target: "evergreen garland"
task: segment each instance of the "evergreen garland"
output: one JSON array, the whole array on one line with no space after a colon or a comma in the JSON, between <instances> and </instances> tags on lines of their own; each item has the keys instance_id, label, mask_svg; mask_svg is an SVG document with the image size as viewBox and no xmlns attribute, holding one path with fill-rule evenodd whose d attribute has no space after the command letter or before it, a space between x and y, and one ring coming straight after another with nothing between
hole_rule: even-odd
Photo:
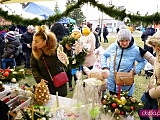
<instances>
[{"instance_id":1,"label":"evergreen garland","mask_svg":"<svg viewBox=\"0 0 160 120\"><path fill-rule=\"evenodd\" d=\"M69 14L69 13L78 8L79 8L86 3L90 3L93 7L97 7L101 12L103 12L111 17L112 17L118 20L122 20L126 17L128 17L129 18L131 22L141 22L139 21L149 24L149 23L153 23L157 24L160 23L160 13L157 12L151 15L145 16L141 16L137 14L138 15L127 14L125 9L121 11L119 10L114 6L107 7L103 4L99 4L98 1L94 0L78 0L78 2L76 4L68 6L64 12L62 13L57 13L53 16L51 16L46 20L39 20L38 18L30 19L25 19L21 17L18 15L9 15L7 11L4 11L1 7L0 10L0 16L7 20L13 22L11 23L22 25L26 25L26 26L31 24L34 25L40 25L50 23L52 23L61 19L62 17L70 15Z\"/></svg>"}]
</instances>

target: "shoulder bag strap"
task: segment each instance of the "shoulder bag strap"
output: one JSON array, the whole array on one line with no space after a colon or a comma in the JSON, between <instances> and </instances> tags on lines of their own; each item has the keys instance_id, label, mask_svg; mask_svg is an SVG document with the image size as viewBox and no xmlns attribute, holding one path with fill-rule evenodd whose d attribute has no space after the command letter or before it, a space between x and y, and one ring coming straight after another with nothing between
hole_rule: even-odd
<instances>
[{"instance_id":1,"label":"shoulder bag strap","mask_svg":"<svg viewBox=\"0 0 160 120\"><path fill-rule=\"evenodd\" d=\"M114 55L114 68L113 69L115 73L116 71L115 72L116 69L116 62L117 50L118 48L116 46L116 51ZM116 83L115 81L114 91L116 94ZM115 76L115 74L113 75ZM113 78L115 79L115 77Z\"/></svg>"},{"instance_id":2,"label":"shoulder bag strap","mask_svg":"<svg viewBox=\"0 0 160 120\"><path fill-rule=\"evenodd\" d=\"M42 57L42 59L44 63L49 75L52 81L53 81L52 76L48 67L46 61L44 57Z\"/></svg>"},{"instance_id":3,"label":"shoulder bag strap","mask_svg":"<svg viewBox=\"0 0 160 120\"><path fill-rule=\"evenodd\" d=\"M114 68L113 69L115 73L116 66L116 62L117 50L118 48L116 46L116 51L114 55Z\"/></svg>"}]
</instances>

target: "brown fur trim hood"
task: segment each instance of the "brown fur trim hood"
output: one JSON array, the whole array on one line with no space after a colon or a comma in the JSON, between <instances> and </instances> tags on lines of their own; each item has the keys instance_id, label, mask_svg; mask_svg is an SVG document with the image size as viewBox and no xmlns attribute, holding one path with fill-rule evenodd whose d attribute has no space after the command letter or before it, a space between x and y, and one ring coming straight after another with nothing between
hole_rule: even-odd
<instances>
[{"instance_id":1,"label":"brown fur trim hood","mask_svg":"<svg viewBox=\"0 0 160 120\"><path fill-rule=\"evenodd\" d=\"M38 60L42 57L43 54L46 54L44 55L50 56L56 53L57 44L57 40L55 34L51 32L49 32L47 33L48 41L45 43L47 44L45 48L44 46L44 48L39 50L35 48L32 46L32 53L34 57Z\"/></svg>"},{"instance_id":2,"label":"brown fur trim hood","mask_svg":"<svg viewBox=\"0 0 160 120\"><path fill-rule=\"evenodd\" d=\"M160 31L156 32L153 36L149 36L146 42L146 44L152 47L160 47Z\"/></svg>"}]
</instances>

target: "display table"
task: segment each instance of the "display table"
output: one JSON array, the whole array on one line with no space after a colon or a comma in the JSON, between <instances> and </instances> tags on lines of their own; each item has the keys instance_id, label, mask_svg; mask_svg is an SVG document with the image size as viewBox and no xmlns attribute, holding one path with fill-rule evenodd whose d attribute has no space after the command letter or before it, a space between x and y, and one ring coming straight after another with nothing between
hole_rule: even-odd
<instances>
[{"instance_id":1,"label":"display table","mask_svg":"<svg viewBox=\"0 0 160 120\"><path fill-rule=\"evenodd\" d=\"M49 108L50 113L49 114L50 117L49 120L61 119L66 120L82 120L82 119L86 120L90 120L91 118L90 113L92 106L92 104L83 104L79 102L75 99L64 97L53 95L52 94L48 102L42 106ZM29 101L31 100L30 97L24 96L27 95L27 91L25 95L25 91L21 89L15 84L16 85L5 85L5 91L0 93L0 99L3 99L6 94L16 89L17 90L19 91L17 96L22 97L24 97L23 96L28 98L24 103L20 105L16 108L14 109L17 113L21 108L28 107L30 102ZM110 115L104 114L99 111L99 114L95 120L101 120L111 118L111 120L116 120ZM124 120L134 120L134 117L132 116L128 116L127 118L121 119ZM9 105L11 104L13 100L17 98L12 98L14 99L9 102L6 103ZM13 114L12 116L14 116ZM15 120L17 120L16 118Z\"/></svg>"},{"instance_id":2,"label":"display table","mask_svg":"<svg viewBox=\"0 0 160 120\"><path fill-rule=\"evenodd\" d=\"M69 98L58 96L59 106L71 106L75 104L76 104L76 100ZM47 106L51 108L56 106L57 102L56 99L56 95L51 95L51 97L49 101L48 100L47 104L44 105Z\"/></svg>"}]
</instances>

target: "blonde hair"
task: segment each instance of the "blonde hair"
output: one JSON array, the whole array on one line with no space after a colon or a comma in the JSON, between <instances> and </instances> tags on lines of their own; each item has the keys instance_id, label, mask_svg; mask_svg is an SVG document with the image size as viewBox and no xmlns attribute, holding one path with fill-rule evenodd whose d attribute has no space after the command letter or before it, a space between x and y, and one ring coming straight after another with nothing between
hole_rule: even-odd
<instances>
[{"instance_id":1,"label":"blonde hair","mask_svg":"<svg viewBox=\"0 0 160 120\"><path fill-rule=\"evenodd\" d=\"M39 36L44 40L48 40L47 30L48 32L47 26L43 25L41 26L36 26L35 32L36 31L34 35L35 36Z\"/></svg>"},{"instance_id":2,"label":"blonde hair","mask_svg":"<svg viewBox=\"0 0 160 120\"><path fill-rule=\"evenodd\" d=\"M34 37L36 36L40 36L42 40L46 40L46 47L43 48L43 52L47 55L50 56L54 54L55 54L56 49L57 41L55 34L49 31L48 27L44 25L40 26L36 26ZM34 55L36 59L40 59L40 58L42 55L42 50L38 50L32 49L33 55Z\"/></svg>"}]
</instances>

